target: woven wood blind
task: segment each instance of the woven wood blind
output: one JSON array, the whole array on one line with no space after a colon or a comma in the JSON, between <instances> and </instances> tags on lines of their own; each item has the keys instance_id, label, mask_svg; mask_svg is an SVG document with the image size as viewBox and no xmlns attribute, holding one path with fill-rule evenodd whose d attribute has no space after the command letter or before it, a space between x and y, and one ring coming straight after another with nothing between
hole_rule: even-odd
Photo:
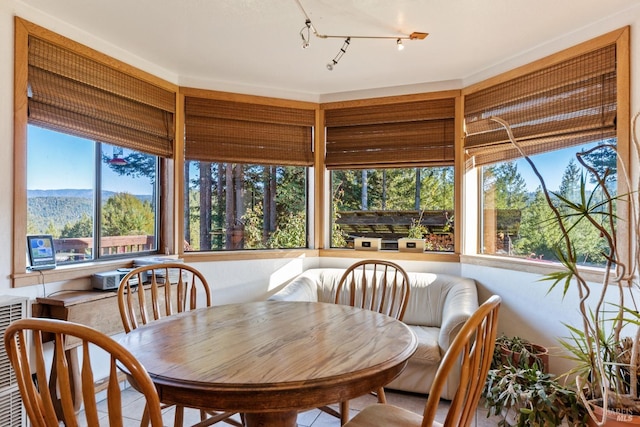
<instances>
[{"instance_id":1,"label":"woven wood blind","mask_svg":"<svg viewBox=\"0 0 640 427\"><path fill-rule=\"evenodd\" d=\"M185 101L185 158L191 160L222 162L302 166L312 166L314 161L312 146L312 133L315 122L315 110L276 106L186 96Z\"/></svg>"},{"instance_id":2,"label":"woven wood blind","mask_svg":"<svg viewBox=\"0 0 640 427\"><path fill-rule=\"evenodd\" d=\"M567 60L560 63L470 94L465 97L465 124L466 128L465 149L473 164L480 165L516 159L521 156L510 142L503 127L488 118L499 117L510 124L515 138L521 143L526 153L531 155L616 136L617 91L616 54L615 44Z\"/></svg>"},{"instance_id":3,"label":"woven wood blind","mask_svg":"<svg viewBox=\"0 0 640 427\"><path fill-rule=\"evenodd\" d=\"M29 123L62 132L143 152L166 157L172 157L174 131L175 93L144 81L74 52L35 37L29 36Z\"/></svg>"},{"instance_id":4,"label":"woven wood blind","mask_svg":"<svg viewBox=\"0 0 640 427\"><path fill-rule=\"evenodd\" d=\"M438 99L391 104L329 109L325 112L326 135L326 165L328 169L354 169L454 165L454 129L455 99Z\"/></svg>"}]
</instances>

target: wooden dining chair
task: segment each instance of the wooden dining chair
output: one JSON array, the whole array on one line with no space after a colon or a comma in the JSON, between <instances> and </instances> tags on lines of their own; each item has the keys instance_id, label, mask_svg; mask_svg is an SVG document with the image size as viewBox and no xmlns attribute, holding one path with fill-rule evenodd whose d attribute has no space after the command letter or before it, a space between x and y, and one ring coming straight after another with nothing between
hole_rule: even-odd
<instances>
[{"instance_id":1,"label":"wooden dining chair","mask_svg":"<svg viewBox=\"0 0 640 427\"><path fill-rule=\"evenodd\" d=\"M203 274L195 268L187 264L175 262L168 262L134 268L123 277L120 282L117 299L124 330L128 333L141 326L168 316L202 307L210 307L212 303L211 289ZM206 426L222 421L228 424L242 427L242 424L230 418L235 413L220 412L209 410L200 409L201 421L198 426ZM182 427L184 418L184 407L176 404L174 426ZM168 280L171 286L166 286Z\"/></svg>"},{"instance_id":2,"label":"wooden dining chair","mask_svg":"<svg viewBox=\"0 0 640 427\"><path fill-rule=\"evenodd\" d=\"M410 292L409 279L405 270L397 264L389 261L379 260L363 260L351 265L342 276L336 288L334 303L343 304L374 311L390 316L398 320L402 320L407 306ZM341 419L341 424L345 424L349 417L349 401L341 402L339 412L328 406L320 407L321 410ZM379 403L386 403L386 398L383 387L379 387L374 393L377 397Z\"/></svg>"},{"instance_id":3,"label":"wooden dining chair","mask_svg":"<svg viewBox=\"0 0 640 427\"><path fill-rule=\"evenodd\" d=\"M465 323L447 351L437 371L422 415L392 405L376 404L366 407L343 427L429 427L433 426L456 427L469 427L474 418L479 399L483 390L491 363L495 344L499 309L501 302L501 297L494 295L481 305ZM462 365L460 380L456 393L451 402L449 410L443 423L434 422L441 394L450 371L457 363Z\"/></svg>"},{"instance_id":4,"label":"wooden dining chair","mask_svg":"<svg viewBox=\"0 0 640 427\"><path fill-rule=\"evenodd\" d=\"M15 321L8 326L4 335L4 343L8 357L16 375L16 379L27 415L33 427L57 427L60 419L67 426L87 425L92 426L100 426L95 391L95 380L92 368L95 362L90 351L90 345L99 347L110 355L107 395L108 426L123 427L123 415L119 373L122 368L129 376L130 381L134 382L146 401L145 410L152 427L162 427L163 423L159 398L154 384L145 369L131 353L110 337L88 326L65 321L52 319L29 318ZM80 348L82 356L81 379L77 384L70 378L65 341L73 337L81 341ZM73 395L82 393L85 419L77 414L74 408ZM53 338L53 363L50 367L45 361L45 344Z\"/></svg>"}]
</instances>

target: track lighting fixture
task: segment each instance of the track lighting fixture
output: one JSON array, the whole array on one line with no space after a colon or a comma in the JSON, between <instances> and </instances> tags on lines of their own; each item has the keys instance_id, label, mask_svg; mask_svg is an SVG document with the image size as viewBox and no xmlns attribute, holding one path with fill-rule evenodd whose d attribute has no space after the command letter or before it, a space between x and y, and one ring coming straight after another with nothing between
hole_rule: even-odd
<instances>
[{"instance_id":1,"label":"track lighting fixture","mask_svg":"<svg viewBox=\"0 0 640 427\"><path fill-rule=\"evenodd\" d=\"M311 34L321 39L334 38L341 38L345 40L337 55L326 65L327 68L330 72L334 68L345 53L350 44L351 39L396 39L397 50L403 50L404 48L403 40L420 40L425 39L428 35L428 33L418 32L413 32L409 35L397 36L375 36L331 35L322 34L318 32L301 3L300 0L295 0L305 17L305 26L303 26L299 33L302 40L302 48L305 49L309 47Z\"/></svg>"}]
</instances>

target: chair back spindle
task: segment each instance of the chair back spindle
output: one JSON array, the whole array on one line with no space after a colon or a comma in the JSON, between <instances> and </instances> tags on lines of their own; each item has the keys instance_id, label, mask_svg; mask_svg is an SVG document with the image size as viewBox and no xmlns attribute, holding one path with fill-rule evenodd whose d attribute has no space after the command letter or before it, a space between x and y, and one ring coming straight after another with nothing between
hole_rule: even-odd
<instances>
[{"instance_id":1,"label":"chair back spindle","mask_svg":"<svg viewBox=\"0 0 640 427\"><path fill-rule=\"evenodd\" d=\"M390 261L370 260L364 260L354 264L347 269L338 283L335 294L335 303L349 305L374 311L402 320L405 312L409 297L409 281L407 273L398 265Z\"/></svg>"}]
</instances>

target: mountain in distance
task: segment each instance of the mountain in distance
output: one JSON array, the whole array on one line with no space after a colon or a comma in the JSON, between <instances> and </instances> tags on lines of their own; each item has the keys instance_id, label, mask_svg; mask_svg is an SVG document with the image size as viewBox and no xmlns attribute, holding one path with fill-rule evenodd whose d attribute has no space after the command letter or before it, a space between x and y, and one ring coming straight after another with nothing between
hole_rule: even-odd
<instances>
[{"instance_id":1,"label":"mountain in distance","mask_svg":"<svg viewBox=\"0 0 640 427\"><path fill-rule=\"evenodd\" d=\"M55 190L27 190L27 204L28 220L31 232L43 233L48 230L53 226L59 231L66 225L73 224L81 219L83 215L92 216L93 208L93 191L89 189L59 189ZM109 191L103 191L102 195L104 201L118 193L117 192ZM142 201L151 201L152 195L134 195Z\"/></svg>"},{"instance_id":2,"label":"mountain in distance","mask_svg":"<svg viewBox=\"0 0 640 427\"><path fill-rule=\"evenodd\" d=\"M66 189L44 190L37 190L27 190L27 199L32 198L41 197L45 198L58 197L71 197L93 199L93 190L89 189ZM103 191L102 193L103 199L107 199L118 193L111 191ZM150 201L152 196L150 195L134 195L142 201Z\"/></svg>"}]
</instances>

